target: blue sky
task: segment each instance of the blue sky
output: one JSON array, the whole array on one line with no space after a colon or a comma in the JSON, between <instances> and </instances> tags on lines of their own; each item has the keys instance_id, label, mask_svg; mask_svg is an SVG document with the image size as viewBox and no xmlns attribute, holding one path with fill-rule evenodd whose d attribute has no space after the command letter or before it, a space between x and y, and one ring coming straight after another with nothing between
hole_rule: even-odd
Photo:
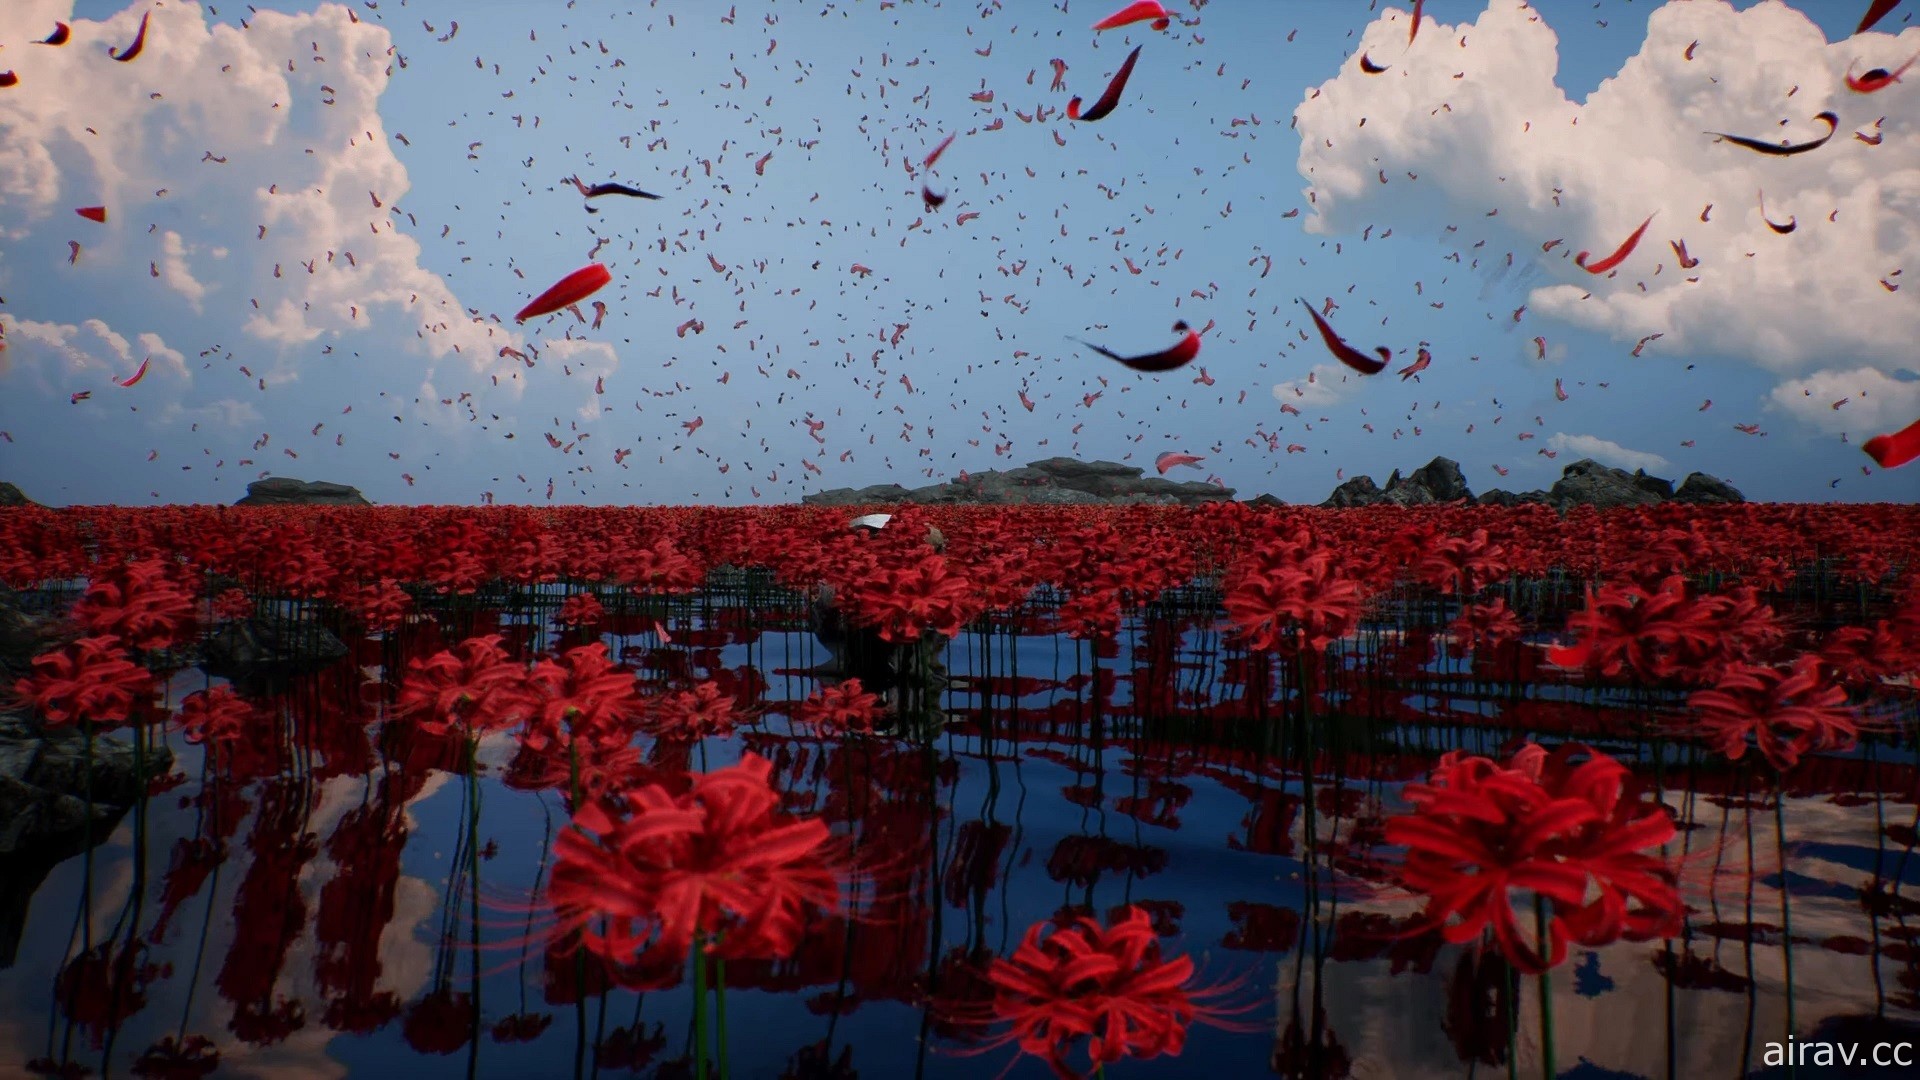
<instances>
[{"instance_id":1,"label":"blue sky","mask_svg":"<svg viewBox=\"0 0 1920 1080\"><path fill-rule=\"evenodd\" d=\"M1837 82L1849 59L1891 68L1920 49L1904 9L1850 42L1860 3L1768 4L1431 0L1411 46L1404 7L1338 2L1209 3L1167 32L1087 30L1107 9L1078 4L540 4L489 2L334 5L16 2L0 13L0 66L22 77L0 100L0 254L0 474L47 503L232 502L262 473L353 483L378 502L743 503L789 501L822 487L925 483L1059 454L1151 465L1167 449L1206 457L1169 475L1317 502L1340 478L1456 457L1475 490L1543 488L1582 455L1678 478L1699 469L1769 500L1913 501L1917 474L1872 469L1858 442L1920 418L1916 292L1891 273L1920 245L1902 208L1920 200L1916 89L1903 82L1864 100ZM511 313L591 257L613 270L600 331L563 314L514 327ZM1394 372L1346 378L1308 330L1299 298L1334 302L1333 325L1358 347L1395 349ZM1175 319L1212 326L1192 367L1139 375L1073 344L1080 337L1129 353L1165 348ZM1712 143L1701 128L1811 138L1826 106L1844 117L1824 151L1783 162ZM1094 125L1064 119L1069 94L1092 98L1134 44L1146 46L1118 111ZM1569 250L1608 251L1649 212L1659 223L1612 280L1572 266ZM959 133L934 177L950 198L929 212L913 166L948 133ZM630 182L664 198L583 202L564 177ZM105 56L153 9L148 51L128 65ZM1749 193L1765 187L1774 221L1792 212L1804 227L1787 238L1764 232ZM1679 286L1670 239L1702 259L1695 288ZM1544 138L1514 141L1510 123L1537 105ZM1425 342L1435 359L1416 384L1395 375ZM59 51L30 43L72 20L75 40ZM1702 225L1691 184L1718 207ZM1067 62L1064 91L1051 91L1053 59ZM105 202L104 227L72 213ZM1361 47L1389 71L1359 73ZM151 355L147 379L115 387Z\"/></svg>"}]
</instances>

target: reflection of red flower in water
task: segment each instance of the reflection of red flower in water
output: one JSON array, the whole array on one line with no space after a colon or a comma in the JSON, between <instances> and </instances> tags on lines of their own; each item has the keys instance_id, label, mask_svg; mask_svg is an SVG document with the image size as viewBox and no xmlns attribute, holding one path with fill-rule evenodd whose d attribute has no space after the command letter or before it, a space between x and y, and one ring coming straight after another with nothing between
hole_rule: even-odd
<instances>
[{"instance_id":1,"label":"reflection of red flower in water","mask_svg":"<svg viewBox=\"0 0 1920 1080\"><path fill-rule=\"evenodd\" d=\"M192 744L206 744L217 750L223 750L231 744L254 735L258 723L254 708L229 687L224 685L189 694L182 700L178 716L186 741Z\"/></svg>"},{"instance_id":2,"label":"reflection of red flower in water","mask_svg":"<svg viewBox=\"0 0 1920 1080\"><path fill-rule=\"evenodd\" d=\"M1091 918L1081 918L1062 928L1045 919L1033 925L1010 958L995 958L986 976L994 988L993 1010L996 1020L1011 1024L1011 1029L984 1044L982 1051L1015 1042L1023 1052L1045 1060L1059 1078L1082 1076L1067 1063L1067 1056L1084 1037L1091 1065L1097 1070L1124 1057L1178 1056L1183 1048L1188 1026L1195 1020L1217 1023L1217 1013L1195 1003L1213 992L1188 990L1194 964L1187 956L1164 960L1146 912L1130 907L1115 915L1107 929Z\"/></svg>"},{"instance_id":3,"label":"reflection of red flower in water","mask_svg":"<svg viewBox=\"0 0 1920 1080\"><path fill-rule=\"evenodd\" d=\"M654 784L624 794L624 813L617 816L598 803L583 806L558 840L550 893L559 921L556 937L581 929L585 948L619 964L655 949L668 958L685 956L699 934L711 953L728 958L783 958L793 953L809 915L841 908L840 871L833 861L828 826L817 820L795 818L778 811L780 796L770 784L771 763L749 752L739 764L695 777L691 792L677 797Z\"/></svg>"},{"instance_id":4,"label":"reflection of red flower in water","mask_svg":"<svg viewBox=\"0 0 1920 1080\"><path fill-rule=\"evenodd\" d=\"M137 1058L132 1067L134 1075L151 1080L193 1080L213 1074L218 1068L222 1056L209 1038L193 1033L182 1039L167 1035Z\"/></svg>"},{"instance_id":5,"label":"reflection of red flower in water","mask_svg":"<svg viewBox=\"0 0 1920 1080\"><path fill-rule=\"evenodd\" d=\"M494 1041L500 1043L534 1042L552 1023L554 1018L552 1013L519 1013L504 1017L494 1023L490 1032Z\"/></svg>"},{"instance_id":6,"label":"reflection of red flower in water","mask_svg":"<svg viewBox=\"0 0 1920 1080\"><path fill-rule=\"evenodd\" d=\"M403 682L395 711L396 715L416 718L417 727L433 736L466 729L477 732L511 726L531 712L524 670L507 656L499 635L469 637L452 650L412 662Z\"/></svg>"},{"instance_id":7,"label":"reflection of red flower in water","mask_svg":"<svg viewBox=\"0 0 1920 1080\"><path fill-rule=\"evenodd\" d=\"M24 705L38 712L46 724L58 726L85 721L98 725L126 723L135 706L151 691L152 681L149 672L127 660L118 638L110 637L83 638L33 657L31 674L16 681L14 690Z\"/></svg>"},{"instance_id":8,"label":"reflection of red flower in water","mask_svg":"<svg viewBox=\"0 0 1920 1080\"><path fill-rule=\"evenodd\" d=\"M1628 789L1628 769L1606 755L1569 745L1552 754L1530 745L1515 756L1512 768L1456 751L1443 756L1429 783L1406 785L1405 796L1415 809L1386 823L1386 840L1408 848L1399 874L1407 887L1428 897L1425 914L1454 944L1475 940L1490 929L1501 952L1519 969L1534 974L1562 962L1569 939L1593 947L1619 939L1644 940L1676 932L1684 909L1672 881L1674 872L1660 857L1641 853L1671 840L1676 831L1667 808ZM1525 890L1552 904L1547 955L1543 957L1523 936L1513 911L1513 890Z\"/></svg>"},{"instance_id":9,"label":"reflection of red flower in water","mask_svg":"<svg viewBox=\"0 0 1920 1080\"><path fill-rule=\"evenodd\" d=\"M882 714L880 697L865 690L858 678L850 678L837 685L822 688L809 695L800 705L796 718L800 723L812 726L822 737L833 737L842 732L872 734L874 721Z\"/></svg>"},{"instance_id":10,"label":"reflection of red flower in water","mask_svg":"<svg viewBox=\"0 0 1920 1080\"><path fill-rule=\"evenodd\" d=\"M55 999L64 1008L71 1008L70 1018L87 1032L96 1048L101 1046L106 1035L146 1006L146 989L162 976L171 974L171 966L163 966L147 961L147 944L137 940L120 949L116 941L104 941L72 959L58 974L54 985Z\"/></svg>"},{"instance_id":11,"label":"reflection of red flower in water","mask_svg":"<svg viewBox=\"0 0 1920 1080\"><path fill-rule=\"evenodd\" d=\"M428 993L410 1008L403 1023L403 1035L408 1045L420 1053L444 1055L453 1053L464 1047L474 1037L476 1019L470 994L439 988Z\"/></svg>"},{"instance_id":12,"label":"reflection of red flower in water","mask_svg":"<svg viewBox=\"0 0 1920 1080\"><path fill-rule=\"evenodd\" d=\"M1753 665L1736 665L1721 672L1712 689L1691 693L1688 702L1695 715L1695 729L1716 750L1738 761L1752 744L1775 769L1791 770L1807 752L1852 749L1860 725L1854 709L1847 704L1847 692L1828 678L1819 656L1803 655L1790 671Z\"/></svg>"}]
</instances>

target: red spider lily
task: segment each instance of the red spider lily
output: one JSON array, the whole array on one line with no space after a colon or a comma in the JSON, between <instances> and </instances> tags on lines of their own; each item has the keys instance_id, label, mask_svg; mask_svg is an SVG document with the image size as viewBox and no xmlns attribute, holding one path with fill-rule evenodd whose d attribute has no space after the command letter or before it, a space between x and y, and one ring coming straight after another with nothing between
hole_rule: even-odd
<instances>
[{"instance_id":1,"label":"red spider lily","mask_svg":"<svg viewBox=\"0 0 1920 1080\"><path fill-rule=\"evenodd\" d=\"M1086 593L1076 594L1060 607L1056 617L1060 626L1072 639L1114 640L1121 631L1122 620L1118 592L1102 589Z\"/></svg>"},{"instance_id":2,"label":"red spider lily","mask_svg":"<svg viewBox=\"0 0 1920 1080\"><path fill-rule=\"evenodd\" d=\"M649 727L658 738L677 740L696 740L711 736L723 736L731 733L737 721L734 698L728 695L716 681L702 681L691 690L675 691L656 698L652 705Z\"/></svg>"},{"instance_id":3,"label":"red spider lily","mask_svg":"<svg viewBox=\"0 0 1920 1080\"><path fill-rule=\"evenodd\" d=\"M1250 651L1262 652L1279 647L1321 650L1351 632L1359 617L1364 599L1357 583L1342 574L1331 550L1315 547L1304 533L1295 540L1270 542L1257 548L1248 560L1235 565L1226 582L1225 606L1230 622L1240 630Z\"/></svg>"},{"instance_id":4,"label":"red spider lily","mask_svg":"<svg viewBox=\"0 0 1920 1080\"><path fill-rule=\"evenodd\" d=\"M1561 667L1587 667L1611 678L1626 672L1641 681L1696 678L1712 664L1747 655L1779 635L1771 610L1759 604L1755 592L1740 589L1730 597L1689 597L1685 579L1677 573L1665 579L1653 592L1633 582L1590 590L1586 608L1570 617L1568 627L1580 637L1576 645L1549 649L1548 660Z\"/></svg>"},{"instance_id":5,"label":"red spider lily","mask_svg":"<svg viewBox=\"0 0 1920 1080\"><path fill-rule=\"evenodd\" d=\"M238 588L228 588L220 593L212 602L212 610L216 620L227 621L246 618L255 612L255 601L245 590Z\"/></svg>"},{"instance_id":6,"label":"red spider lily","mask_svg":"<svg viewBox=\"0 0 1920 1080\"><path fill-rule=\"evenodd\" d=\"M992 1016L1011 1027L970 1052L983 1052L1014 1042L1022 1052L1044 1060L1059 1078L1078 1078L1087 1074L1070 1066L1068 1057L1084 1037L1091 1071L1129 1056L1142 1059L1181 1054L1188 1028L1195 1020L1221 1026L1224 1013L1199 1002L1222 991L1188 988L1195 969L1190 957L1163 958L1148 913L1130 905L1111 914L1108 927L1083 916L1062 927L1047 918L1033 924L1011 958L995 958L985 976L993 989Z\"/></svg>"},{"instance_id":7,"label":"red spider lily","mask_svg":"<svg viewBox=\"0 0 1920 1080\"><path fill-rule=\"evenodd\" d=\"M1873 688L1882 681L1920 673L1920 626L1881 619L1873 627L1849 626L1837 629L1820 650L1820 660L1834 670L1839 681L1846 686L1865 689Z\"/></svg>"},{"instance_id":8,"label":"red spider lily","mask_svg":"<svg viewBox=\"0 0 1920 1080\"><path fill-rule=\"evenodd\" d=\"M1408 784L1404 792L1414 811L1386 822L1386 841L1408 848L1399 875L1406 887L1427 897L1425 916L1452 943L1474 941L1491 929L1496 945L1515 968L1533 975L1562 962L1569 940L1595 947L1622 938L1644 940L1675 933L1684 910L1673 883L1675 871L1659 857L1641 853L1669 841L1677 832L1667 808L1628 789L1629 770L1609 756L1570 744L1552 754L1531 744L1517 753L1510 768L1458 751L1444 755L1427 783ZM1514 916L1514 891L1529 892L1552 907L1546 956L1526 941Z\"/></svg>"},{"instance_id":9,"label":"red spider lily","mask_svg":"<svg viewBox=\"0 0 1920 1080\"><path fill-rule=\"evenodd\" d=\"M1524 632L1522 623L1503 598L1497 597L1490 602L1465 605L1451 627L1453 634L1476 649L1500 646L1520 639Z\"/></svg>"},{"instance_id":10,"label":"red spider lily","mask_svg":"<svg viewBox=\"0 0 1920 1080\"><path fill-rule=\"evenodd\" d=\"M1687 701L1694 714L1694 730L1730 760L1741 760L1750 746L1756 748L1774 768L1783 772L1794 767L1807 752L1852 749L1861 724L1855 709L1847 704L1847 691L1831 679L1819 656L1804 655L1787 671L1772 666L1737 665L1721 672L1712 689L1694 692Z\"/></svg>"},{"instance_id":11,"label":"red spider lily","mask_svg":"<svg viewBox=\"0 0 1920 1080\"><path fill-rule=\"evenodd\" d=\"M1470 537L1448 536L1429 539L1420 545L1418 558L1412 568L1417 579L1443 592L1467 596L1507 573L1509 567L1504 546L1490 540L1488 529L1475 529Z\"/></svg>"},{"instance_id":12,"label":"red spider lily","mask_svg":"<svg viewBox=\"0 0 1920 1080\"><path fill-rule=\"evenodd\" d=\"M590 628L598 625L604 621L606 614L604 607L594 594L583 592L570 595L562 602L555 619L560 626L568 628Z\"/></svg>"},{"instance_id":13,"label":"red spider lily","mask_svg":"<svg viewBox=\"0 0 1920 1080\"><path fill-rule=\"evenodd\" d=\"M377 582L359 585L340 600L341 606L371 632L393 631L402 625L413 606L412 597L404 591L394 579L384 578Z\"/></svg>"},{"instance_id":14,"label":"red spider lily","mask_svg":"<svg viewBox=\"0 0 1920 1080\"><path fill-rule=\"evenodd\" d=\"M193 744L207 744L219 750L255 734L259 719L255 708L227 686L220 686L189 694L182 700L178 715L186 740Z\"/></svg>"},{"instance_id":15,"label":"red spider lily","mask_svg":"<svg viewBox=\"0 0 1920 1080\"><path fill-rule=\"evenodd\" d=\"M809 916L840 912L842 872L826 825L819 820L795 818L779 811L780 796L770 783L772 764L749 752L739 764L695 777L691 791L677 797L654 783L624 794L617 814L599 802L582 806L556 844L556 859L549 892L558 920L556 938L579 931L585 949L613 963L631 963L647 953L662 958L685 956L698 939L709 954L726 958L785 958L797 948Z\"/></svg>"},{"instance_id":16,"label":"red spider lily","mask_svg":"<svg viewBox=\"0 0 1920 1080\"><path fill-rule=\"evenodd\" d=\"M877 627L881 638L891 643L914 642L929 629L949 638L955 637L979 609L969 581L951 570L949 562L943 555L927 554L906 567L886 570L880 580L863 582L848 591L855 622Z\"/></svg>"},{"instance_id":17,"label":"red spider lily","mask_svg":"<svg viewBox=\"0 0 1920 1080\"><path fill-rule=\"evenodd\" d=\"M36 711L47 724L59 726L87 721L96 726L126 723L137 706L145 702L152 692L152 676L143 668L129 661L117 637L85 637L32 658L32 674L15 681L14 692L24 705Z\"/></svg>"},{"instance_id":18,"label":"red spider lily","mask_svg":"<svg viewBox=\"0 0 1920 1080\"><path fill-rule=\"evenodd\" d=\"M559 660L546 659L535 665L527 679L538 692L535 714L522 740L530 749L541 750L556 740L563 728L575 737L601 741L624 741L631 736L631 722L645 711L633 673L610 659L605 643L599 642L567 650Z\"/></svg>"},{"instance_id":19,"label":"red spider lily","mask_svg":"<svg viewBox=\"0 0 1920 1080\"><path fill-rule=\"evenodd\" d=\"M451 731L477 732L507 728L532 715L535 704L529 690L527 671L506 654L499 635L469 637L452 650L412 662L400 689L395 715L414 718L421 731L434 735L444 735Z\"/></svg>"},{"instance_id":20,"label":"red spider lily","mask_svg":"<svg viewBox=\"0 0 1920 1080\"><path fill-rule=\"evenodd\" d=\"M801 703L796 719L801 723L809 725L823 737L833 737L842 732L871 735L875 721L883 714L882 699L864 689L859 679L850 678L837 685L818 689Z\"/></svg>"},{"instance_id":21,"label":"red spider lily","mask_svg":"<svg viewBox=\"0 0 1920 1080\"><path fill-rule=\"evenodd\" d=\"M98 569L84 595L75 605L71 617L88 637L115 636L133 649L160 650L177 644L192 635L195 603L190 592L170 579L167 564L155 558Z\"/></svg>"}]
</instances>

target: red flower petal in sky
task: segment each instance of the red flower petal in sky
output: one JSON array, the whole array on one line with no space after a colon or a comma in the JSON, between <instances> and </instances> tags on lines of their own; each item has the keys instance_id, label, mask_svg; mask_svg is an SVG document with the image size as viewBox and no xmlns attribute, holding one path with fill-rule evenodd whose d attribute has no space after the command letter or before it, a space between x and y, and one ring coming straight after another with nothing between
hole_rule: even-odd
<instances>
[{"instance_id":1,"label":"red flower petal in sky","mask_svg":"<svg viewBox=\"0 0 1920 1080\"><path fill-rule=\"evenodd\" d=\"M851 677L840 684L819 689L801 703L796 718L799 723L809 725L823 737L833 737L842 732L870 735L873 731L873 724L883 713L880 698L864 689L859 679Z\"/></svg>"}]
</instances>

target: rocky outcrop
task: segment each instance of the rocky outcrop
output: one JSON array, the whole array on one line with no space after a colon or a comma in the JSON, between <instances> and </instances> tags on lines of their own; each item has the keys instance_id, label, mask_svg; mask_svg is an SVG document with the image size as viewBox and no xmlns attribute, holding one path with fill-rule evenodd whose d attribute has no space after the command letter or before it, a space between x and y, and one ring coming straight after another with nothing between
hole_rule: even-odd
<instances>
[{"instance_id":1,"label":"rocky outcrop","mask_svg":"<svg viewBox=\"0 0 1920 1080\"><path fill-rule=\"evenodd\" d=\"M312 672L330 666L349 655L349 648L328 630L314 623L276 616L257 615L221 626L204 642L202 666L208 673L240 682Z\"/></svg>"},{"instance_id":2,"label":"rocky outcrop","mask_svg":"<svg viewBox=\"0 0 1920 1080\"><path fill-rule=\"evenodd\" d=\"M1438 457L1404 477L1395 469L1384 488L1377 486L1370 476L1358 476L1345 481L1321 505L1325 507L1341 508L1389 504L1404 506L1427 505L1472 501L1473 497L1458 463L1445 457Z\"/></svg>"},{"instance_id":3,"label":"rocky outcrop","mask_svg":"<svg viewBox=\"0 0 1920 1080\"><path fill-rule=\"evenodd\" d=\"M59 638L58 629L51 620L33 615L24 610L16 593L0 585L0 688L10 687L15 679L28 673L32 658L56 644Z\"/></svg>"},{"instance_id":4,"label":"rocky outcrop","mask_svg":"<svg viewBox=\"0 0 1920 1080\"><path fill-rule=\"evenodd\" d=\"M315 505L332 506L368 506L372 505L356 488L323 481L310 482L284 477L272 477L249 483L246 495L234 505L243 506Z\"/></svg>"},{"instance_id":5,"label":"rocky outcrop","mask_svg":"<svg viewBox=\"0 0 1920 1080\"><path fill-rule=\"evenodd\" d=\"M97 839L104 838L113 821L145 791L145 780L136 769L132 744L117 737L95 735L89 761L84 735L77 727L41 729L19 715L0 715L0 855L9 855L82 832L89 815L86 799L90 791ZM145 764L147 776L164 774L171 766L171 753L163 747L151 747Z\"/></svg>"},{"instance_id":6,"label":"rocky outcrop","mask_svg":"<svg viewBox=\"0 0 1920 1080\"><path fill-rule=\"evenodd\" d=\"M1404 478L1396 470L1383 489L1366 475L1345 480L1321 505L1327 507L1347 507L1389 504L1407 506L1465 501L1507 507L1531 504L1547 505L1563 510L1579 504L1605 508L1656 505L1668 502L1699 504L1727 504L1745 502L1743 495L1726 482L1697 472L1689 475L1677 490L1671 481L1639 471L1630 473L1586 458L1568 465L1550 490L1515 493L1495 488L1475 497L1469 489L1457 463L1441 456Z\"/></svg>"},{"instance_id":7,"label":"rocky outcrop","mask_svg":"<svg viewBox=\"0 0 1920 1080\"><path fill-rule=\"evenodd\" d=\"M1195 505L1233 500L1234 490L1201 481L1173 481L1158 477L1145 477L1143 468L1109 461L1087 461L1058 457L1032 462L1023 467L963 476L943 483L912 489L895 484L833 489L803 496L804 505L831 506L912 503L927 505L970 504L1123 505Z\"/></svg>"},{"instance_id":8,"label":"rocky outcrop","mask_svg":"<svg viewBox=\"0 0 1920 1080\"><path fill-rule=\"evenodd\" d=\"M1701 505L1732 504L1746 502L1742 493L1725 481L1696 471L1688 475L1674 494L1674 501Z\"/></svg>"},{"instance_id":9,"label":"rocky outcrop","mask_svg":"<svg viewBox=\"0 0 1920 1080\"><path fill-rule=\"evenodd\" d=\"M0 482L0 508L33 506L38 505L26 497L22 491L15 485L9 482Z\"/></svg>"}]
</instances>

